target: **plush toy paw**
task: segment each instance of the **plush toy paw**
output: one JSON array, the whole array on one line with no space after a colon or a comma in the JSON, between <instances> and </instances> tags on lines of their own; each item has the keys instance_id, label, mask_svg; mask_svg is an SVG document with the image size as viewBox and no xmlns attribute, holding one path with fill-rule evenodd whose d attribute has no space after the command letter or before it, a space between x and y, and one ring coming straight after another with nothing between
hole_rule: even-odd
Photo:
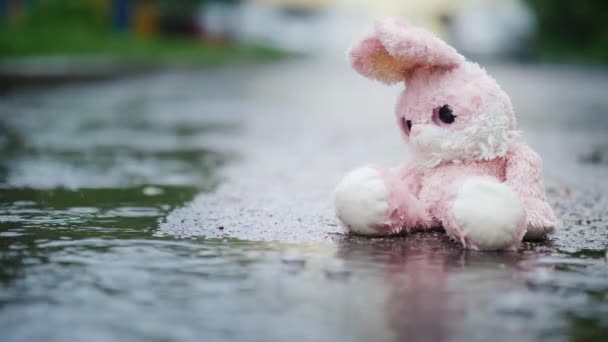
<instances>
[{"instance_id":1,"label":"plush toy paw","mask_svg":"<svg viewBox=\"0 0 608 342\"><path fill-rule=\"evenodd\" d=\"M336 213L348 230L356 234L372 236L379 234L379 228L383 226L387 221L388 201L388 192L384 181L379 172L375 169L371 167L363 167L350 172L342 180L335 189L334 198Z\"/></svg>"},{"instance_id":2,"label":"plush toy paw","mask_svg":"<svg viewBox=\"0 0 608 342\"><path fill-rule=\"evenodd\" d=\"M489 250L508 249L517 246L517 232L521 227L525 218L525 214L522 203L517 194L506 185L489 178L473 178L465 182L461 187L453 206L453 217L464 235L466 240L472 243L471 247Z\"/></svg>"},{"instance_id":3,"label":"plush toy paw","mask_svg":"<svg viewBox=\"0 0 608 342\"><path fill-rule=\"evenodd\" d=\"M557 224L557 221L552 209L546 201L535 199L524 200L524 204L526 208L527 216L527 230L524 238L525 240L538 241L544 239L549 234L553 233Z\"/></svg>"}]
</instances>

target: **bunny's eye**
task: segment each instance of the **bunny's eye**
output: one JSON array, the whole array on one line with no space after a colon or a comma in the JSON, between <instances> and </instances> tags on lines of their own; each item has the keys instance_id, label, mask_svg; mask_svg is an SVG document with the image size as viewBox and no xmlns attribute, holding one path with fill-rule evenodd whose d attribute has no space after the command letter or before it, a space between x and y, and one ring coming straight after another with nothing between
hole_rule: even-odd
<instances>
[{"instance_id":1,"label":"bunny's eye","mask_svg":"<svg viewBox=\"0 0 608 342\"><path fill-rule=\"evenodd\" d=\"M446 104L433 110L433 120L437 125L442 126L448 125L454 122L456 117L453 113L452 107Z\"/></svg>"},{"instance_id":2,"label":"bunny's eye","mask_svg":"<svg viewBox=\"0 0 608 342\"><path fill-rule=\"evenodd\" d=\"M405 134L409 136L412 125L412 124L411 120L407 120L403 117L402 116L401 121L402 129L404 130Z\"/></svg>"},{"instance_id":3,"label":"bunny's eye","mask_svg":"<svg viewBox=\"0 0 608 342\"><path fill-rule=\"evenodd\" d=\"M439 108L439 119L443 122L449 124L453 123L456 117L453 113L452 108L448 105L447 104Z\"/></svg>"}]
</instances>

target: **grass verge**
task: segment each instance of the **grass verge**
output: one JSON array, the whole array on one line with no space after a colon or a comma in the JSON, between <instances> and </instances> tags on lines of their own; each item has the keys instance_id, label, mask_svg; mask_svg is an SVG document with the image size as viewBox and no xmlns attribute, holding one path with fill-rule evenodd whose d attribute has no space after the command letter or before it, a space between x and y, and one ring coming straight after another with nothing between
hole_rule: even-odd
<instances>
[{"instance_id":1,"label":"grass verge","mask_svg":"<svg viewBox=\"0 0 608 342\"><path fill-rule=\"evenodd\" d=\"M92 29L80 26L70 27L56 27L14 26L0 25L0 60L17 59L23 57L52 56L75 57L91 57L104 56L130 63L150 65L190 65L194 66L215 65L238 61L262 61L285 57L285 53L273 47L261 45L245 45L229 43L213 43L200 41L195 39L162 37L146 38L137 38L125 33L118 33Z\"/></svg>"}]
</instances>

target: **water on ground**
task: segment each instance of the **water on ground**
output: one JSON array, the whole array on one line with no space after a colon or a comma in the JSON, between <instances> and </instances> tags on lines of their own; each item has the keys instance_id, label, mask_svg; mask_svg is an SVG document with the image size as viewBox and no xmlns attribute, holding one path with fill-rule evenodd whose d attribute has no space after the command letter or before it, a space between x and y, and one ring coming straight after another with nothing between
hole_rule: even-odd
<instances>
[{"instance_id":1,"label":"water on ground","mask_svg":"<svg viewBox=\"0 0 608 342\"><path fill-rule=\"evenodd\" d=\"M587 341L608 339L608 237L607 166L608 99L603 91L608 85L608 73L552 67L495 65L488 68L512 95L526 140L543 156L549 198L560 218L562 230L545 242L525 244L519 253L488 253L463 251L437 231L393 238L363 239L344 235L331 211L331 190L344 172L370 161L392 166L407 157L391 114L398 88L387 88L354 75L343 62L300 61L273 65L163 74L49 88L21 89L0 97L0 329L3 341L131 340L136 341L531 341Z\"/></svg>"}]
</instances>

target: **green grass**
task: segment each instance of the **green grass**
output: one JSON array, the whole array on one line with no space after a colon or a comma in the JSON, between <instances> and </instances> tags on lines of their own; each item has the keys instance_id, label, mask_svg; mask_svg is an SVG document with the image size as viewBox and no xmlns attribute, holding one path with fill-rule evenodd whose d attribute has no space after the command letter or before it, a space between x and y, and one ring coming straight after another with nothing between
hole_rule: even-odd
<instances>
[{"instance_id":1,"label":"green grass","mask_svg":"<svg viewBox=\"0 0 608 342\"><path fill-rule=\"evenodd\" d=\"M104 56L120 59L129 62L157 65L213 65L238 61L259 61L280 58L286 54L279 50L268 46L258 45L253 46L223 43L206 43L194 39L159 37L143 39L134 37L125 33L118 33L93 29L79 25L74 27L64 26L46 26L38 27L30 25L14 26L0 25L0 59L40 56L67 56L71 57Z\"/></svg>"},{"instance_id":2,"label":"green grass","mask_svg":"<svg viewBox=\"0 0 608 342\"><path fill-rule=\"evenodd\" d=\"M560 1L550 0L525 0L536 16L537 28L537 34L536 53L544 60L559 62L566 62L600 64L608 64L608 27L605 23L605 14L608 9L608 2L601 0Z\"/></svg>"}]
</instances>

